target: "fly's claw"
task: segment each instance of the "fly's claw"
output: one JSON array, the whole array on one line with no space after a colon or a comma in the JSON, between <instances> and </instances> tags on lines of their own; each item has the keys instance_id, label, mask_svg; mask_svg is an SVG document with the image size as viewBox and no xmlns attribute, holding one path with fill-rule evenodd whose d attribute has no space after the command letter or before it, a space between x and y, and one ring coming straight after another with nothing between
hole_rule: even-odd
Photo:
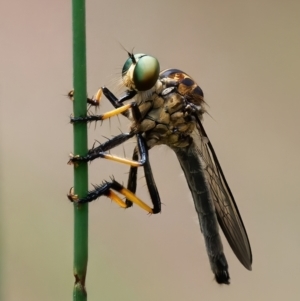
<instances>
[{"instance_id":1,"label":"fly's claw","mask_svg":"<svg viewBox=\"0 0 300 301\"><path fill-rule=\"evenodd\" d=\"M69 165L75 165L73 166L78 167L78 163L81 162L88 162L94 160L96 158L101 157L105 157L101 154L103 153L95 153L91 151L92 152L88 151L90 152L86 155L85 156L75 155L71 153L70 154L70 160L68 162Z\"/></svg>"},{"instance_id":2,"label":"fly's claw","mask_svg":"<svg viewBox=\"0 0 300 301\"><path fill-rule=\"evenodd\" d=\"M75 155L72 153L70 153L69 156L70 158L67 164L70 165L74 165L76 168L78 165L77 161L78 162L79 162L81 157L79 155Z\"/></svg>"},{"instance_id":3,"label":"fly's claw","mask_svg":"<svg viewBox=\"0 0 300 301\"><path fill-rule=\"evenodd\" d=\"M91 106L95 106L96 108L97 109L100 105L101 98L103 93L102 90L103 89L99 89L95 95L91 98L87 98L87 103L91 105Z\"/></svg>"},{"instance_id":4,"label":"fly's claw","mask_svg":"<svg viewBox=\"0 0 300 301\"><path fill-rule=\"evenodd\" d=\"M78 199L78 195L74 194L74 189L75 188L71 187L69 193L67 195L68 199L72 202L74 203L78 202L79 198Z\"/></svg>"},{"instance_id":5,"label":"fly's claw","mask_svg":"<svg viewBox=\"0 0 300 301\"><path fill-rule=\"evenodd\" d=\"M74 101L74 90L71 90L67 95L68 98L72 101Z\"/></svg>"}]
</instances>

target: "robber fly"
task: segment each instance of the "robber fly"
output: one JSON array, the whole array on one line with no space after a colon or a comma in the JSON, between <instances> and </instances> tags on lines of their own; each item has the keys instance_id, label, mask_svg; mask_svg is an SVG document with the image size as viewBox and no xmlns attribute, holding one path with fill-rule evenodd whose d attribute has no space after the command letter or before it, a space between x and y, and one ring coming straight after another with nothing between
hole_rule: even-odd
<instances>
[{"instance_id":1,"label":"robber fly","mask_svg":"<svg viewBox=\"0 0 300 301\"><path fill-rule=\"evenodd\" d=\"M116 109L102 115L90 115L86 117L73 117L70 122L89 122L105 119L117 114L122 114L129 118L132 122L129 133L123 133L92 149L84 156L71 155L69 163L74 164L84 161L91 161L97 158L106 158L130 165L129 179L127 189L114 180L95 187L85 198L80 199L70 192L69 199L74 202L83 203L93 201L102 195L106 195L123 207L127 208L135 203L150 213L156 214L161 211L161 202L152 173L149 159L148 150L157 145L164 144L169 146L175 153L179 161L191 192L200 224L200 228L205 240L206 248L212 270L218 283L228 284L230 280L227 261L223 252L223 248L219 232L219 224L233 251L245 268L251 271L252 255L249 240L242 219L215 152L202 124L202 116L206 112L203 91L189 75L177 69L168 69L161 72L158 60L150 55L128 53L129 57L123 66L122 75L123 83L126 89L125 95L119 99L109 90L105 87L100 89L96 97L87 100L88 104L98 105L102 92ZM143 166L147 185L153 205L152 209L135 195L137 179L137 170L139 166ZM111 155L107 151L134 136L137 138L137 146L134 150L132 160L121 158ZM118 192L126 197L126 202L122 201L114 191ZM133 102L124 104L128 99Z\"/></svg>"}]
</instances>

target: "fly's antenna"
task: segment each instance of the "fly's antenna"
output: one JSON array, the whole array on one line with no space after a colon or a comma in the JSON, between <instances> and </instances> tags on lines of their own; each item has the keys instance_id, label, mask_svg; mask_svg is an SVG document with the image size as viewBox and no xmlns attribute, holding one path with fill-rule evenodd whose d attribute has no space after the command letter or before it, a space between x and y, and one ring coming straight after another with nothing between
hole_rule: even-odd
<instances>
[{"instance_id":1,"label":"fly's antenna","mask_svg":"<svg viewBox=\"0 0 300 301\"><path fill-rule=\"evenodd\" d=\"M124 51L129 54L128 50L121 44L122 43L118 41L119 44Z\"/></svg>"},{"instance_id":2,"label":"fly's antenna","mask_svg":"<svg viewBox=\"0 0 300 301\"><path fill-rule=\"evenodd\" d=\"M127 53L129 57L129 59L130 57L134 65L135 63L136 65L136 62L133 52L134 47L132 50L132 52L129 52L119 41L119 44L126 53L127 51Z\"/></svg>"},{"instance_id":3,"label":"fly's antenna","mask_svg":"<svg viewBox=\"0 0 300 301\"><path fill-rule=\"evenodd\" d=\"M133 53L129 53L128 51L128 54L131 59L133 64L136 64L136 61L134 56Z\"/></svg>"},{"instance_id":4,"label":"fly's antenna","mask_svg":"<svg viewBox=\"0 0 300 301\"><path fill-rule=\"evenodd\" d=\"M136 64L136 61L133 53L135 52L133 52L134 48L133 46L131 54L128 53L129 56L132 60L133 64Z\"/></svg>"}]
</instances>

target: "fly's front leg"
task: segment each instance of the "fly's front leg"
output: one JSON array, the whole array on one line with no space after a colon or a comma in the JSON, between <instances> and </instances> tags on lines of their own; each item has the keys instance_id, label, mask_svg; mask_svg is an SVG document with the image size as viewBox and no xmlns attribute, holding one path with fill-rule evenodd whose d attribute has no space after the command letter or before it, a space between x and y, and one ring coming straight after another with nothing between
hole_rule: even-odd
<instances>
[{"instance_id":1,"label":"fly's front leg","mask_svg":"<svg viewBox=\"0 0 300 301\"><path fill-rule=\"evenodd\" d=\"M146 211L151 214L154 213L152 209L129 190L124 187L119 183L115 180L113 178L111 182L105 182L101 185L94 186L94 190L88 192L87 196L80 198L75 194L74 195L72 187L68 195L69 200L77 204L82 204L94 201L103 195L109 198L123 208L128 208L127 204L115 193L115 191L124 196L131 201Z\"/></svg>"},{"instance_id":2,"label":"fly's front leg","mask_svg":"<svg viewBox=\"0 0 300 301\"><path fill-rule=\"evenodd\" d=\"M87 97L87 104L88 104L97 108L99 107L102 94L102 90L100 88L95 95L91 98ZM67 95L70 100L73 101L74 101L74 90L71 90Z\"/></svg>"},{"instance_id":3,"label":"fly's front leg","mask_svg":"<svg viewBox=\"0 0 300 301\"><path fill-rule=\"evenodd\" d=\"M68 163L73 164L77 162L86 162L91 161L97 158L104 158L108 159L133 166L140 166L144 164L143 158L140 162L129 160L108 154L107 151L121 144L126 141L130 138L134 136L134 131L128 133L123 133L109 140L105 143L95 148L90 149L85 156L81 156L70 154L70 159ZM127 111L130 106L132 109L132 115L134 120L136 124L140 123L142 119L142 115L136 103L132 103L127 105L120 104L119 100L106 88L103 88L104 93L115 106L121 106L114 110L109 112L102 115L92 115L84 117L72 117L71 120L72 123L83 122L89 122L93 121L102 120ZM124 96L121 100L125 97Z\"/></svg>"},{"instance_id":4,"label":"fly's front leg","mask_svg":"<svg viewBox=\"0 0 300 301\"><path fill-rule=\"evenodd\" d=\"M85 116L71 117L70 119L70 123L89 122L97 121L101 121L112 117L117 115L122 114L127 111L131 108L137 104L135 103L131 103L122 106L116 109L110 111L103 114L97 115L92 115Z\"/></svg>"},{"instance_id":5,"label":"fly's front leg","mask_svg":"<svg viewBox=\"0 0 300 301\"><path fill-rule=\"evenodd\" d=\"M132 99L138 92L131 90L126 91L124 95L119 99L106 87L102 87L92 98L87 98L87 103L94 106L99 106L102 95L103 93L106 97L114 107L115 109L104 114L100 115L92 115L86 116L72 117L70 121L71 123L82 122L90 122L104 120L120 114L124 115L125 117L129 117L129 109L133 107L137 107L136 103L134 102L127 104L123 104L124 101ZM74 91L70 91L68 95L70 99L74 100L73 99Z\"/></svg>"},{"instance_id":6,"label":"fly's front leg","mask_svg":"<svg viewBox=\"0 0 300 301\"><path fill-rule=\"evenodd\" d=\"M104 94L114 107L117 108L123 106L123 102L127 100L132 99L137 93L137 92L133 90L129 90L125 92L125 96L124 94L119 100L108 88L102 86L92 98L87 97L87 102L90 106L99 107L102 95ZM66 95L68 96L70 100L74 101L74 90L72 90Z\"/></svg>"},{"instance_id":7,"label":"fly's front leg","mask_svg":"<svg viewBox=\"0 0 300 301\"><path fill-rule=\"evenodd\" d=\"M119 99L107 88L106 87L102 87L101 90L102 92L110 102L115 108L120 108L118 107L122 106L124 101L132 99L137 93L136 91L132 90L127 90L123 96Z\"/></svg>"},{"instance_id":8,"label":"fly's front leg","mask_svg":"<svg viewBox=\"0 0 300 301\"><path fill-rule=\"evenodd\" d=\"M124 96L119 99L117 99L111 91L105 87L103 87L97 92L96 97L99 101L103 91L103 93L109 100L113 105L115 109L111 111L101 115L91 115L87 116L71 117L71 123L85 122L89 122L103 120L112 117L116 115L121 114L128 116L128 109L132 108L132 114L133 118L137 124L142 120L142 116L136 103L134 102L125 105L121 102L133 98L137 92L128 90ZM143 161L141 162L136 162L108 154L107 151L124 142L130 138L134 136L134 133L129 133L125 134L121 134L111 139L98 147L90 149L86 155L82 156L70 154L70 159L68 163L73 164L80 162L86 162L91 161L97 158L104 158L131 165L138 166L143 165ZM69 93L69 98L73 98L74 94L74 90Z\"/></svg>"}]
</instances>

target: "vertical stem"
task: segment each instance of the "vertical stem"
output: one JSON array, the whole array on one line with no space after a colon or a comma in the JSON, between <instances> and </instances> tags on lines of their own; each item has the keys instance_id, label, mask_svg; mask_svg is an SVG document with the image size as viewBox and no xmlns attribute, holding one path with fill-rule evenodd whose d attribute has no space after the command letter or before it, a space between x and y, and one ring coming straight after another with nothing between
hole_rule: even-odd
<instances>
[{"instance_id":1,"label":"vertical stem","mask_svg":"<svg viewBox=\"0 0 300 301\"><path fill-rule=\"evenodd\" d=\"M86 47L85 24L85 0L72 0L73 35L73 69L74 99L74 103L73 108L74 112L74 116L85 116L86 114L86 64ZM74 269L75 283L73 291L73 300L80 301L87 300L87 295L85 285L88 257L88 204L78 205L74 204ZM81 163L76 168L74 165L74 192L80 197L86 196L88 189L88 172L87 163ZM74 154L83 155L87 153L87 126L84 122L79 124L74 124Z\"/></svg>"}]
</instances>

